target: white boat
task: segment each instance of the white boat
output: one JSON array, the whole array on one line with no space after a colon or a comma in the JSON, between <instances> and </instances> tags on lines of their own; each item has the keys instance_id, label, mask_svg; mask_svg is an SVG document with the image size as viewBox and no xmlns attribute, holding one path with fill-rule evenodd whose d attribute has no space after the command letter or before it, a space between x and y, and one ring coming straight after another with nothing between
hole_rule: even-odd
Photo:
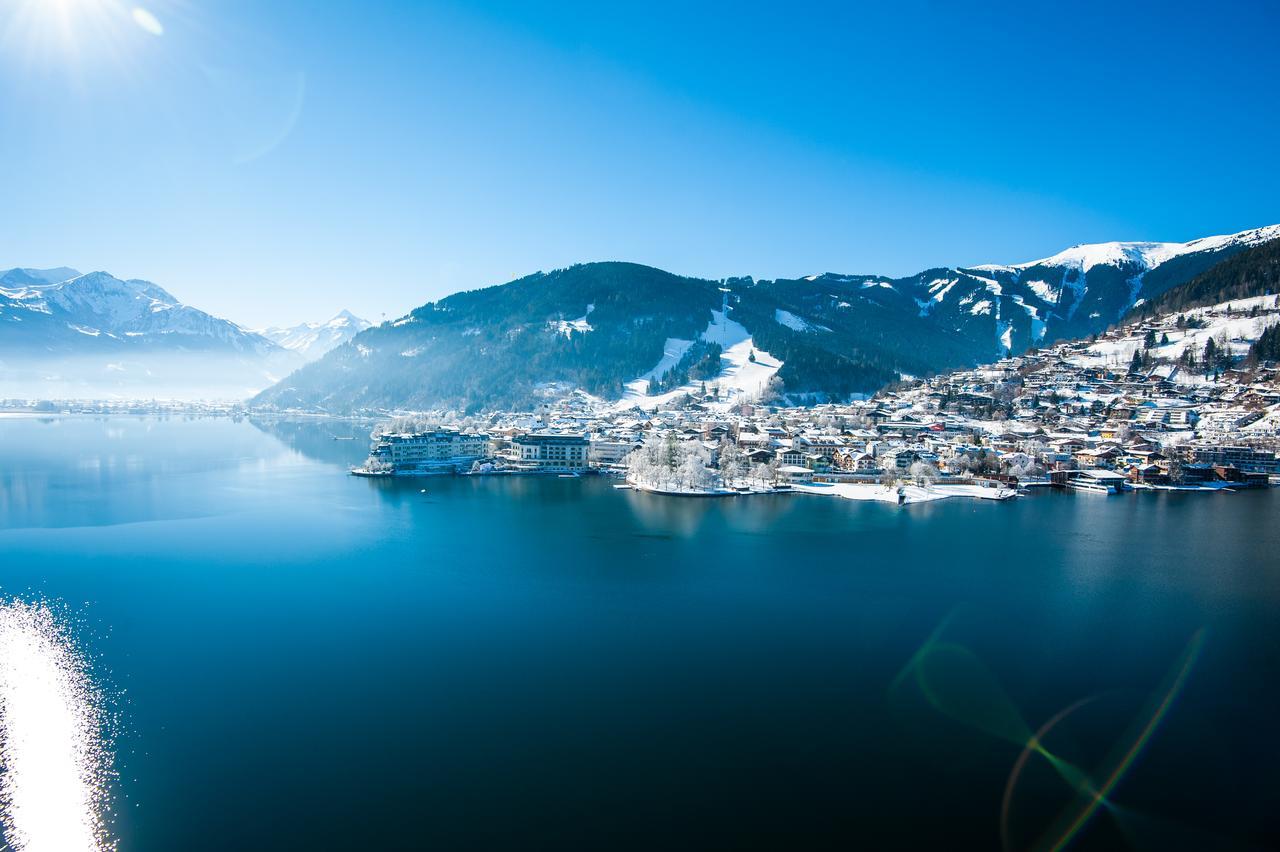
<instances>
[{"instance_id":1,"label":"white boat","mask_svg":"<svg viewBox=\"0 0 1280 852\"><path fill-rule=\"evenodd\" d=\"M1098 469L1088 469L1078 471L1067 480L1067 486L1074 489L1093 493L1110 494L1117 494L1129 489L1128 480L1124 475L1113 471Z\"/></svg>"}]
</instances>

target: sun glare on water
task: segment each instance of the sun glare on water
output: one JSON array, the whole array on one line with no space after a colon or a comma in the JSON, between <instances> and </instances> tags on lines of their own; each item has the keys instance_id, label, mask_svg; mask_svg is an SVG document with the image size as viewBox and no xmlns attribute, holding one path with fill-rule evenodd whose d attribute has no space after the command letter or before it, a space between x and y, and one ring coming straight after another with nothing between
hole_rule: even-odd
<instances>
[{"instance_id":1,"label":"sun glare on water","mask_svg":"<svg viewBox=\"0 0 1280 852\"><path fill-rule=\"evenodd\" d=\"M0 821L7 848L20 852L99 852L116 848L108 830L109 786L111 759L103 724L101 696L92 683L85 661L49 606L12 600L0 602Z\"/></svg>"}]
</instances>

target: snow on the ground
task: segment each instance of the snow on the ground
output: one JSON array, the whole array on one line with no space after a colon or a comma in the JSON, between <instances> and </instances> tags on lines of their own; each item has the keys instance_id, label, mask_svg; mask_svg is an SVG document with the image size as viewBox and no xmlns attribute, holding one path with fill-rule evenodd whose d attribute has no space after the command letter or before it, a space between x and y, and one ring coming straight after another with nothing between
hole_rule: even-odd
<instances>
[{"instance_id":1,"label":"snow on the ground","mask_svg":"<svg viewBox=\"0 0 1280 852\"><path fill-rule=\"evenodd\" d=\"M1104 265L1118 266L1123 263L1133 263L1145 268L1152 268L1188 250L1183 244L1148 242L1108 242L1106 243L1078 245L1065 250L1053 256L1019 266L1033 266L1037 265L1073 267L1087 272L1095 266Z\"/></svg>"},{"instance_id":2,"label":"snow on the ground","mask_svg":"<svg viewBox=\"0 0 1280 852\"><path fill-rule=\"evenodd\" d=\"M755 399L763 392L768 382L782 366L782 362L766 352L757 348L745 327L727 317L726 310L712 311L712 320L699 336L700 340L719 344L722 348L722 362L725 366L719 376L704 383L709 387L719 387L722 399L711 407L717 409L727 409L734 404ZM625 391L615 406L618 411L636 406L645 409L655 409L686 394L699 391L703 382L690 383L665 393L651 396L647 392L649 380L659 377L677 363L694 341L667 339L663 357L655 367L625 385ZM752 351L756 361L751 361Z\"/></svg>"},{"instance_id":3,"label":"snow on the ground","mask_svg":"<svg viewBox=\"0 0 1280 852\"><path fill-rule=\"evenodd\" d=\"M1240 315L1256 307L1263 311L1275 311L1280 308L1280 296L1271 295L1237 300L1168 315L1158 324L1157 339L1167 334L1170 343L1153 347L1152 354L1159 358L1177 360L1188 346L1199 354L1211 338L1217 342L1225 335L1228 347L1234 356L1245 355L1251 344L1271 325L1280 320L1276 313L1263 313L1255 317ZM1134 331L1124 336L1110 339L1100 339L1069 360L1080 366L1124 366L1130 362L1135 352L1143 349L1144 333ZM1177 329L1175 321L1178 316L1202 320L1206 325L1202 328ZM1182 370L1177 380L1192 379Z\"/></svg>"},{"instance_id":4,"label":"snow on the ground","mask_svg":"<svg viewBox=\"0 0 1280 852\"><path fill-rule=\"evenodd\" d=\"M983 283L985 289L993 295L999 297L1003 295L1003 287L999 282L994 279L983 276L970 272L969 276Z\"/></svg>"},{"instance_id":5,"label":"snow on the ground","mask_svg":"<svg viewBox=\"0 0 1280 852\"><path fill-rule=\"evenodd\" d=\"M1009 498L1011 490L1000 488L988 488L976 485L961 485L936 484L926 487L911 485L901 486L904 505L958 497L995 500ZM839 497L852 500L885 502L897 504L899 500L899 487L887 488L881 484L861 483L831 483L833 484L795 485L794 490L803 493Z\"/></svg>"},{"instance_id":6,"label":"snow on the ground","mask_svg":"<svg viewBox=\"0 0 1280 852\"><path fill-rule=\"evenodd\" d=\"M595 308L594 304L588 304L583 316L570 321L560 320L549 323L551 330L557 334L562 334L567 338L571 338L574 332L585 333L593 330L587 319Z\"/></svg>"},{"instance_id":7,"label":"snow on the ground","mask_svg":"<svg viewBox=\"0 0 1280 852\"><path fill-rule=\"evenodd\" d=\"M1037 343L1043 339L1046 331L1046 324L1044 320L1040 318L1039 312L1033 305L1028 305L1022 297L1018 295L1011 295L1012 301L1024 310L1027 314L1031 321L1032 326L1031 331L1031 339L1033 343Z\"/></svg>"},{"instance_id":8,"label":"snow on the ground","mask_svg":"<svg viewBox=\"0 0 1280 852\"><path fill-rule=\"evenodd\" d=\"M915 299L919 309L919 316L926 317L934 306L944 301L948 293L959 281L959 277L935 279L929 283L927 290L930 295L929 299Z\"/></svg>"},{"instance_id":9,"label":"snow on the ground","mask_svg":"<svg viewBox=\"0 0 1280 852\"><path fill-rule=\"evenodd\" d=\"M650 380L659 378L678 363L694 341L671 338L665 340L663 356L654 367L637 378L625 384L625 390L620 402L629 402L624 408L641 399L659 399L658 395L651 398L647 393ZM660 396L674 396L676 392Z\"/></svg>"},{"instance_id":10,"label":"snow on the ground","mask_svg":"<svg viewBox=\"0 0 1280 852\"><path fill-rule=\"evenodd\" d=\"M1230 245L1255 245L1280 237L1280 225L1274 225L1235 234L1208 237L1185 243L1147 242L1113 242L1077 245L1044 259L1013 265L1016 270L1040 265L1073 267L1087 272L1097 265L1119 265L1126 262L1137 264L1145 269L1153 268L1183 254L1221 248Z\"/></svg>"},{"instance_id":11,"label":"snow on the ground","mask_svg":"<svg viewBox=\"0 0 1280 852\"><path fill-rule=\"evenodd\" d=\"M814 331L825 332L831 332L829 328L809 322L803 318L796 315L788 311L780 309L776 309L774 315L775 321L782 325L795 331L802 332Z\"/></svg>"},{"instance_id":12,"label":"snow on the ground","mask_svg":"<svg viewBox=\"0 0 1280 852\"><path fill-rule=\"evenodd\" d=\"M1272 407L1260 418L1252 423L1242 427L1240 431L1246 433L1254 433L1266 435L1275 434L1280 428L1280 404Z\"/></svg>"},{"instance_id":13,"label":"snow on the ground","mask_svg":"<svg viewBox=\"0 0 1280 852\"><path fill-rule=\"evenodd\" d=\"M1048 304L1057 304L1058 298L1060 294L1057 288L1045 281L1041 280L1033 280L1025 282L1026 286L1036 295Z\"/></svg>"}]
</instances>

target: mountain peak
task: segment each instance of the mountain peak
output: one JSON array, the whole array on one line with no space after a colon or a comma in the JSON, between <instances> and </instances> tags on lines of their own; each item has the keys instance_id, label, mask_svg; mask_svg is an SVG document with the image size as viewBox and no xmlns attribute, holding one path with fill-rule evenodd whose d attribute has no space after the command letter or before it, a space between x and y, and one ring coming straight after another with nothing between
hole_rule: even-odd
<instances>
[{"instance_id":1,"label":"mountain peak","mask_svg":"<svg viewBox=\"0 0 1280 852\"><path fill-rule=\"evenodd\" d=\"M346 309L342 309L325 324L328 326L339 326L354 325L362 329L369 326L369 322L355 315Z\"/></svg>"},{"instance_id":2,"label":"mountain peak","mask_svg":"<svg viewBox=\"0 0 1280 852\"><path fill-rule=\"evenodd\" d=\"M58 267L47 269L15 267L7 270L0 270L0 286L37 286L55 284L81 275L80 271L67 267Z\"/></svg>"},{"instance_id":3,"label":"mountain peak","mask_svg":"<svg viewBox=\"0 0 1280 852\"><path fill-rule=\"evenodd\" d=\"M359 333L371 327L371 323L344 309L325 322L306 322L290 327L273 327L261 329L257 332L281 347L296 353L310 361L322 356L332 349L346 342Z\"/></svg>"},{"instance_id":4,"label":"mountain peak","mask_svg":"<svg viewBox=\"0 0 1280 852\"><path fill-rule=\"evenodd\" d=\"M1119 266L1127 263L1150 269L1182 255L1199 252L1215 251L1235 247L1243 248L1280 238L1280 225L1270 225L1237 233L1200 238L1184 243L1140 241L1117 241L1078 244L1047 258L1014 265L1013 269L1025 269L1038 266L1073 267L1086 272L1096 266Z\"/></svg>"}]
</instances>

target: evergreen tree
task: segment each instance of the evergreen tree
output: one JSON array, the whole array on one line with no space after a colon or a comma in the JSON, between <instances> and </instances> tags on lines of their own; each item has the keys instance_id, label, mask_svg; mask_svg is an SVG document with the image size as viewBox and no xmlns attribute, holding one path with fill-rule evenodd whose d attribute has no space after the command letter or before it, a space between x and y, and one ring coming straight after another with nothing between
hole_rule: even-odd
<instances>
[{"instance_id":1,"label":"evergreen tree","mask_svg":"<svg viewBox=\"0 0 1280 852\"><path fill-rule=\"evenodd\" d=\"M1280 240L1272 240L1246 249L1220 262L1188 281L1148 300L1131 312L1133 316L1144 317L1273 293L1280 289Z\"/></svg>"},{"instance_id":2,"label":"evergreen tree","mask_svg":"<svg viewBox=\"0 0 1280 852\"><path fill-rule=\"evenodd\" d=\"M1271 325L1250 348L1248 360L1251 365L1255 365L1262 361L1280 361L1280 325Z\"/></svg>"}]
</instances>

